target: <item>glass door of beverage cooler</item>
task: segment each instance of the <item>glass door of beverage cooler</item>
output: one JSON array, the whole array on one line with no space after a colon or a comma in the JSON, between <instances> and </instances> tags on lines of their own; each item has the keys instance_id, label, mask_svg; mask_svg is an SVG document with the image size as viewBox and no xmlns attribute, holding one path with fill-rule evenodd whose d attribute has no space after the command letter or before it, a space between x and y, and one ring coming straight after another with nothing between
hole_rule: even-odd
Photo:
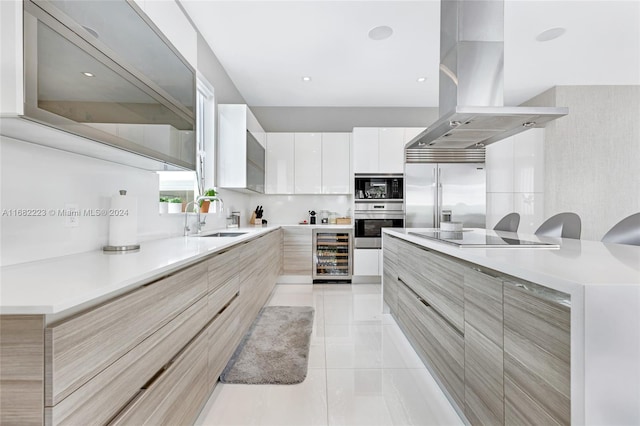
<instances>
[{"instance_id":1,"label":"glass door of beverage cooler","mask_svg":"<svg viewBox=\"0 0 640 426\"><path fill-rule=\"evenodd\" d=\"M313 236L314 253L313 254L313 281L318 281L351 280L352 274L352 235L351 230L330 230L314 229Z\"/></svg>"}]
</instances>

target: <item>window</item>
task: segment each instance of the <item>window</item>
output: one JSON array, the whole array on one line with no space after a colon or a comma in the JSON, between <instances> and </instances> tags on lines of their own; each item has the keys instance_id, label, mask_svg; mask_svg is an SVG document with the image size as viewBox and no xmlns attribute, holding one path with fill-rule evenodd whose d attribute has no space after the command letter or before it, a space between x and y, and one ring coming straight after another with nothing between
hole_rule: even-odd
<instances>
[{"instance_id":1,"label":"window","mask_svg":"<svg viewBox=\"0 0 640 426\"><path fill-rule=\"evenodd\" d=\"M198 76L197 83L196 114L196 173L189 171L167 171L159 172L159 188L161 197L175 198L180 197L185 204L194 200L196 193L200 194L209 188L214 188L215 182L215 111L214 92L213 88L202 76Z\"/></svg>"},{"instance_id":2,"label":"window","mask_svg":"<svg viewBox=\"0 0 640 426\"><path fill-rule=\"evenodd\" d=\"M197 134L196 171L198 175L198 186L201 191L215 186L215 112L214 91L212 86L202 77L198 75L197 86Z\"/></svg>"}]
</instances>

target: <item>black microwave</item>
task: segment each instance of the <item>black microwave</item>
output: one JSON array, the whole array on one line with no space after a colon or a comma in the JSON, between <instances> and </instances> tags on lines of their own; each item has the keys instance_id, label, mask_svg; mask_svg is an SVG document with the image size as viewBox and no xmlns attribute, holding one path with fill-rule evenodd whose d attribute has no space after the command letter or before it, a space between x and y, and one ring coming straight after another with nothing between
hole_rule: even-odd
<instances>
[{"instance_id":1,"label":"black microwave","mask_svg":"<svg viewBox=\"0 0 640 426\"><path fill-rule=\"evenodd\" d=\"M360 174L355 174L355 180L354 187L355 191L354 196L356 200L374 200L379 199L403 201L404 180L402 174L388 174L384 175Z\"/></svg>"}]
</instances>

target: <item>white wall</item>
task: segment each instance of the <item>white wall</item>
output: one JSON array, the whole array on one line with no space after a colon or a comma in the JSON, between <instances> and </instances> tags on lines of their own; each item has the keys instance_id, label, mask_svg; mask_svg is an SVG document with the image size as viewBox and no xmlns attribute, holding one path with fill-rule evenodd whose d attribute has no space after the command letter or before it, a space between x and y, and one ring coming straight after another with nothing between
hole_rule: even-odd
<instances>
[{"instance_id":1,"label":"white wall","mask_svg":"<svg viewBox=\"0 0 640 426\"><path fill-rule=\"evenodd\" d=\"M492 144L486 147L487 207L486 225L489 229L493 228L498 221L507 214L513 212L519 213L521 217L518 232L525 234L532 234L544 220L544 129L530 129L530 130Z\"/></svg>"},{"instance_id":2,"label":"white wall","mask_svg":"<svg viewBox=\"0 0 640 426\"><path fill-rule=\"evenodd\" d=\"M544 183L545 201L544 214L545 218L564 211L576 212L582 218L582 239L599 240L616 223L625 217L640 210L640 86L558 86L527 102L530 106L565 106L569 108L569 115L553 122L546 128L545 145L545 178Z\"/></svg>"},{"instance_id":3,"label":"white wall","mask_svg":"<svg viewBox=\"0 0 640 426\"><path fill-rule=\"evenodd\" d=\"M257 194L251 196L251 210L255 209L257 205L262 205L264 210L264 214L263 218L268 220L269 224L279 225L284 224L296 224L303 220L309 220L308 210L315 210L317 214L321 210L326 210L337 212L339 217L347 214L348 210L352 208L352 197L349 195L261 195Z\"/></svg>"},{"instance_id":4,"label":"white wall","mask_svg":"<svg viewBox=\"0 0 640 426\"><path fill-rule=\"evenodd\" d=\"M0 211L5 212L0 219L0 266L31 261L101 249L108 241L109 217L80 216L78 227L65 227L64 217L49 214L50 210L64 209L66 204L76 204L81 211L85 209L108 209L111 196L123 189L138 200L138 238L140 242L183 235L184 215L159 215L158 210L158 177L156 173L129 167L11 139L0 137L0 190ZM231 191L220 190L220 197L225 201L225 211L206 215L205 231L226 227L226 218L232 210L250 211L248 195ZM8 212L13 209L44 209L46 216L10 216ZM190 215L188 222L192 228L196 215Z\"/></svg>"}]
</instances>

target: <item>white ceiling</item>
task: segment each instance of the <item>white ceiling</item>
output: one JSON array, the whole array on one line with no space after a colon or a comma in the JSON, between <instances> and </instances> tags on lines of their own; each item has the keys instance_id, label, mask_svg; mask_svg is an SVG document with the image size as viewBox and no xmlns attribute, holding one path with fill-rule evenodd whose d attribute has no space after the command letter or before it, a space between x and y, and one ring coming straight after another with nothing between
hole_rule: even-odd
<instances>
[{"instance_id":1,"label":"white ceiling","mask_svg":"<svg viewBox=\"0 0 640 426\"><path fill-rule=\"evenodd\" d=\"M438 105L439 1L242 1L180 0L249 105L256 106L285 106L432 107ZM505 5L505 105L516 105L555 85L640 84L640 0L615 1L611 0L592 1L506 0ZM542 43L535 41L536 34L553 27L564 27L568 30L562 38ZM395 32L388 40L374 41L367 37L368 30L381 25L391 26ZM302 82L302 76L312 76L311 83ZM420 76L428 77L425 83L415 81Z\"/></svg>"}]
</instances>

